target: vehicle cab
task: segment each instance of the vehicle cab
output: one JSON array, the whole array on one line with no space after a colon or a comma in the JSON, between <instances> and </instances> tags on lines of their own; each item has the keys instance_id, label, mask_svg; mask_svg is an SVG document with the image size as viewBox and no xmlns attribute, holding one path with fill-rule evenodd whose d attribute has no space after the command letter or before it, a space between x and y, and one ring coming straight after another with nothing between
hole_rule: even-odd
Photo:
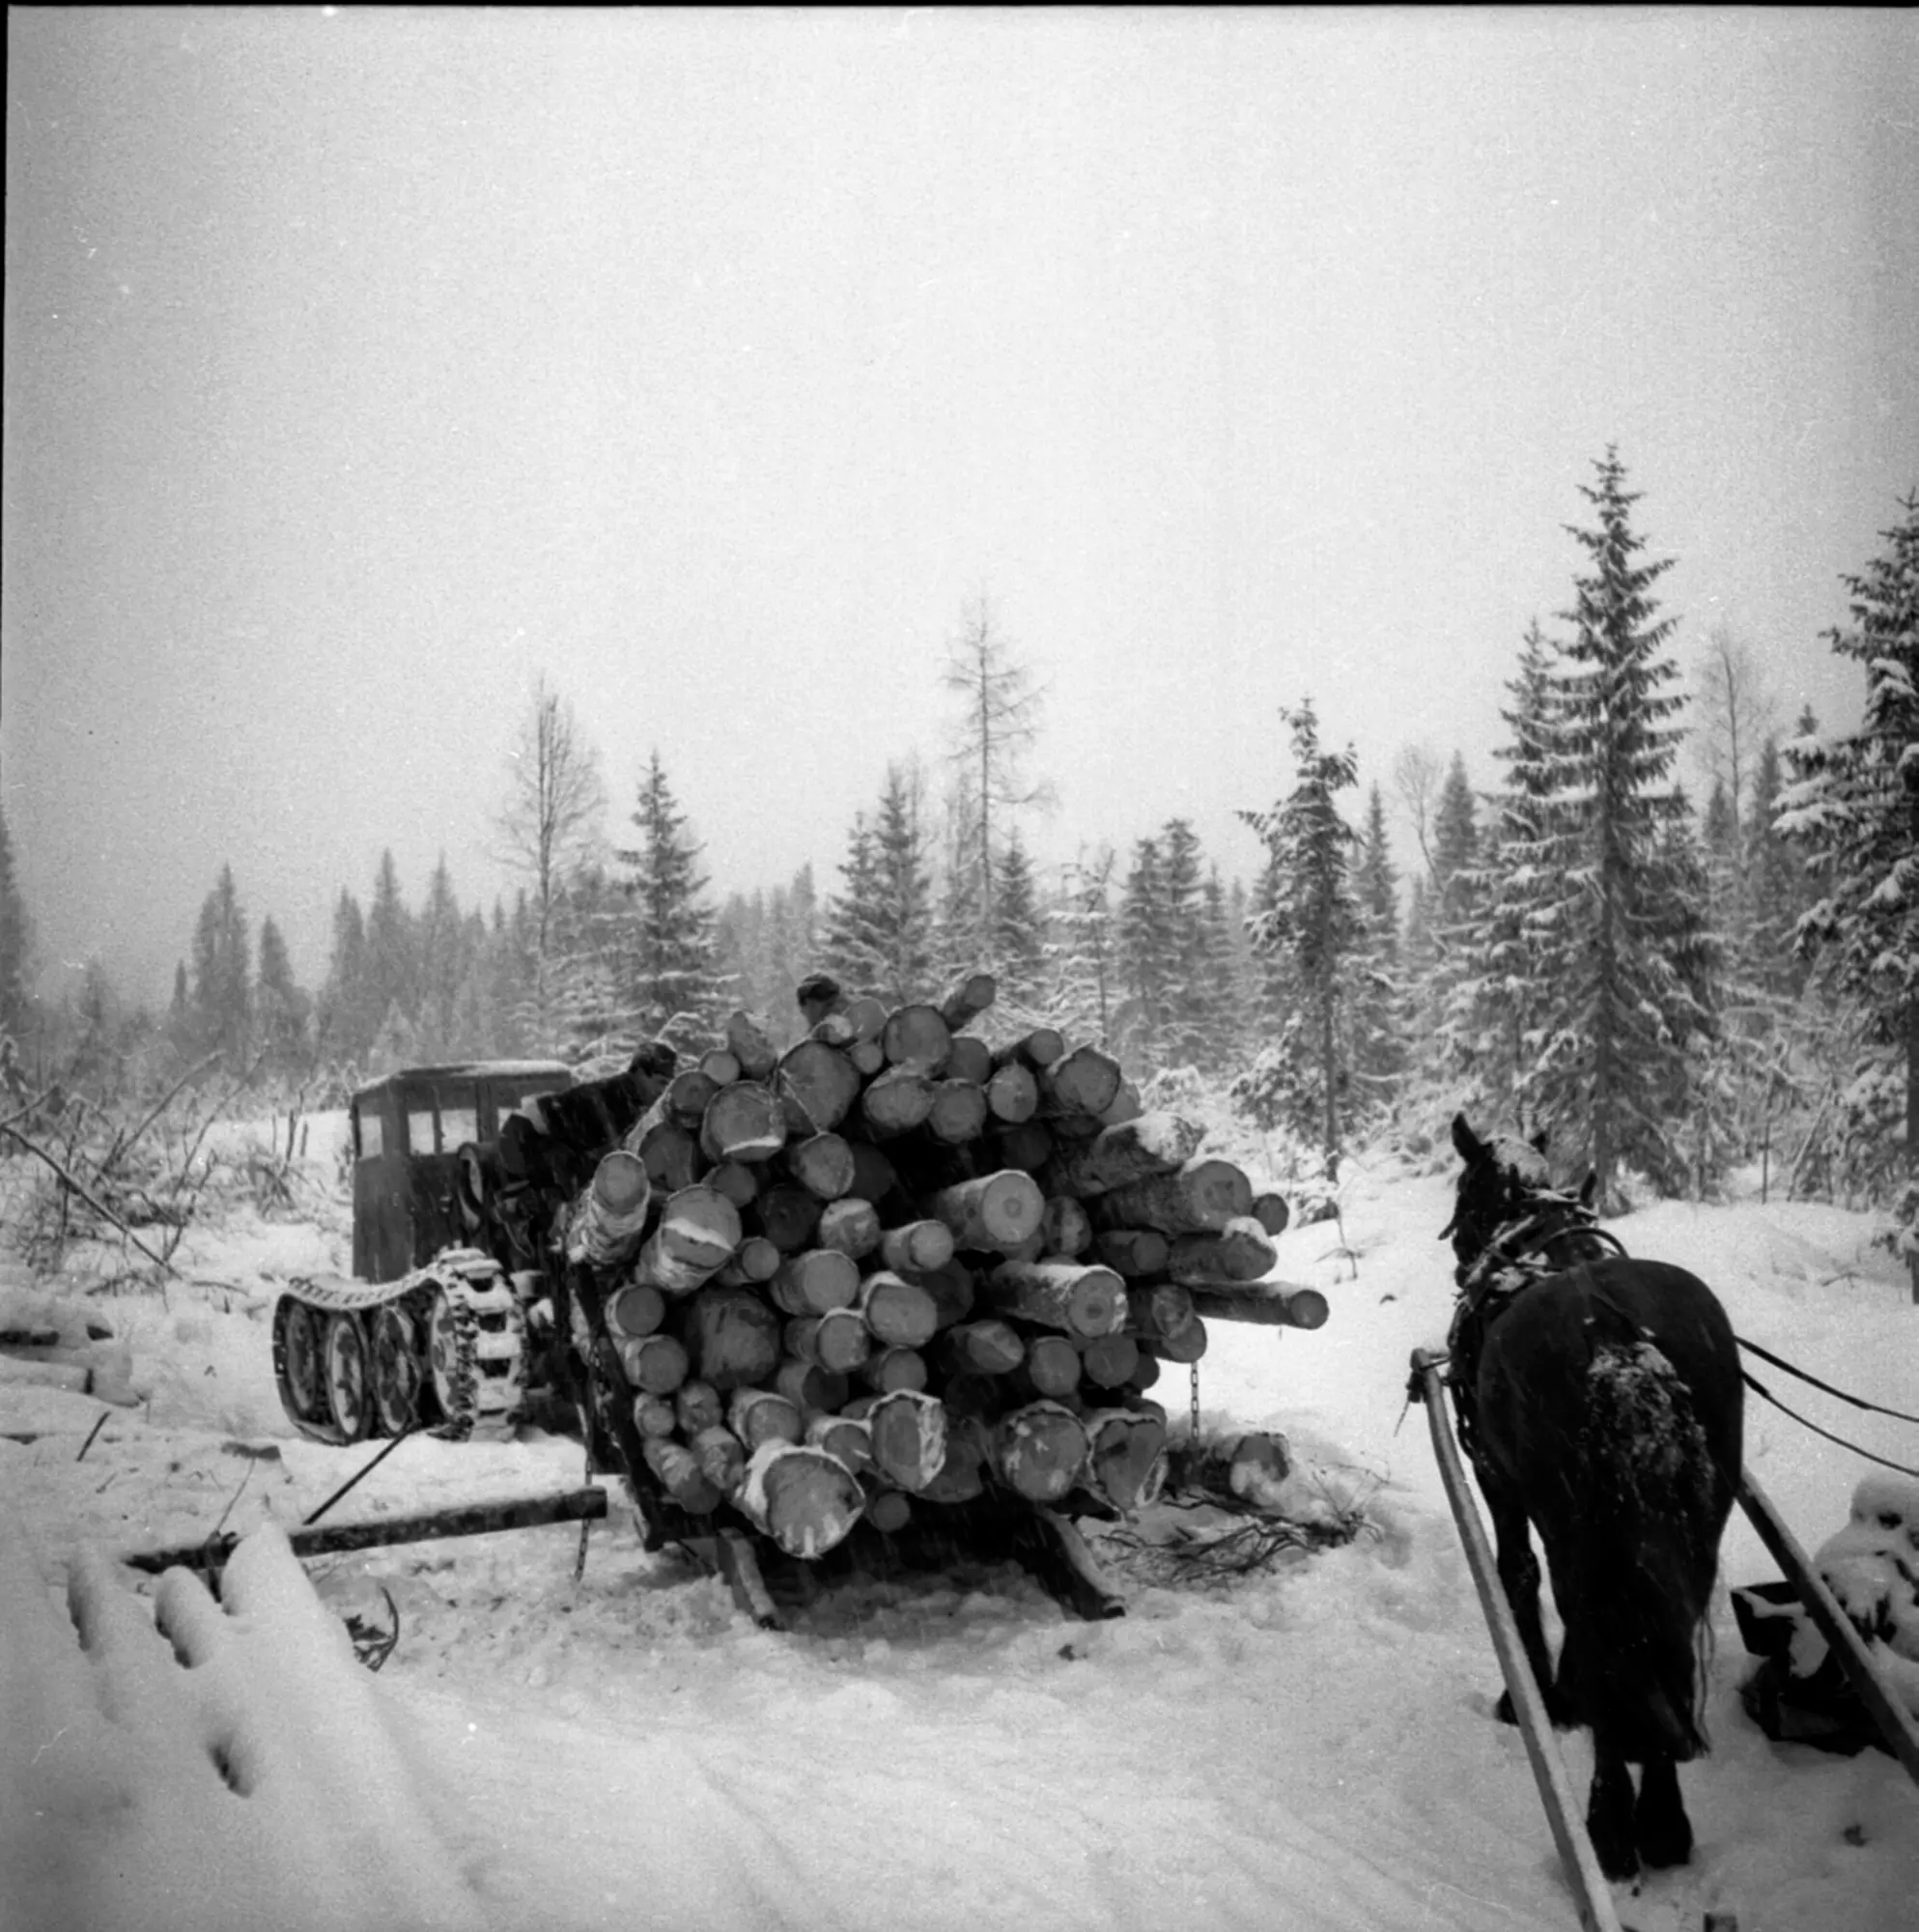
<instances>
[{"instance_id":1,"label":"vehicle cab","mask_svg":"<svg viewBox=\"0 0 1919 1932\"><path fill-rule=\"evenodd\" d=\"M466 1238L455 1203L456 1155L463 1145L495 1141L502 1119L536 1095L568 1089L574 1082L566 1065L550 1061L501 1061L406 1068L356 1090L350 1110L353 1161L353 1274L371 1283L396 1279Z\"/></svg>"}]
</instances>

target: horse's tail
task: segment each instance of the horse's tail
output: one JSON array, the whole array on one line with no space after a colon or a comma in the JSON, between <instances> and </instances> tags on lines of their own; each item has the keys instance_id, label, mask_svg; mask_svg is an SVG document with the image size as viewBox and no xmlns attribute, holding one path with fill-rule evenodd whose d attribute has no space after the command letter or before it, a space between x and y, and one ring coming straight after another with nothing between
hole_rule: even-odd
<instances>
[{"instance_id":1,"label":"horse's tail","mask_svg":"<svg viewBox=\"0 0 1919 1932\"><path fill-rule=\"evenodd\" d=\"M1568 1692L1588 1721L1632 1762L1658 1752L1688 1760L1708 1748L1704 1713L1711 1630L1707 1612L1718 1563L1714 1463L1688 1389L1665 1355L1650 1340L1600 1344L1588 1370L1588 1405L1581 1437L1589 1482L1581 1498L1583 1571L1576 1593L1594 1639L1586 1642L1568 1618Z\"/></svg>"}]
</instances>

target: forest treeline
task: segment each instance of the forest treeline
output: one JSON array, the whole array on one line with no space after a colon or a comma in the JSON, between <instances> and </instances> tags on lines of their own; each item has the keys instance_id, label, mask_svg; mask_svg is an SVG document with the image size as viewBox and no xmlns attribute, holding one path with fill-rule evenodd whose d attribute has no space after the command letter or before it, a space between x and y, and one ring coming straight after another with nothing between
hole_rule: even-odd
<instances>
[{"instance_id":1,"label":"forest treeline","mask_svg":"<svg viewBox=\"0 0 1919 1932\"><path fill-rule=\"evenodd\" d=\"M0 818L0 1015L13 1105L66 1092L132 1097L206 1068L334 1103L359 1080L404 1064L501 1056L605 1060L653 1037L698 1049L735 1005L759 1010L788 1039L802 1028L791 989L815 970L895 1003L938 994L960 972L985 967L999 977L998 1025L1049 1023L1110 1047L1140 1081L1176 1077L1214 1086L1273 1141L1277 1161L1335 1168L1341 1151L1387 1130L1423 1149L1453 1111L1552 1134L1556 1157L1596 1170L1614 1207L1632 1190L1709 1193L1732 1166L1764 1160L1770 1186L1913 1214L1905 1154L1919 1128L1919 493L1905 498L1882 554L1846 582L1848 615L1821 641L1861 665L1865 696L1857 722L1774 719L1749 650L1721 629L1695 655L1688 694L1656 585L1672 560L1647 557L1620 458L1609 449L1586 485L1568 606L1517 639L1493 773L1408 745L1381 781L1325 739L1310 696L1282 713L1289 766L1272 803L1241 812L1263 855L1251 880L1226 876L1188 820L1174 815L1123 851L1088 842L1068 865L1041 868L1030 850L1044 697L985 603L969 608L942 670L955 718L937 766L903 749L821 881L811 867L753 893L716 891L657 749L615 830L598 757L567 698L542 680L522 722L494 830L517 889L486 909L462 903L443 858L413 903L385 853L366 897L339 891L325 979L303 988L271 916L252 925L238 880L223 867L201 908L164 1013L125 1005L98 962L56 1003L35 998L31 924ZM1413 829L1415 850L1396 855L1387 837L1388 795Z\"/></svg>"}]
</instances>

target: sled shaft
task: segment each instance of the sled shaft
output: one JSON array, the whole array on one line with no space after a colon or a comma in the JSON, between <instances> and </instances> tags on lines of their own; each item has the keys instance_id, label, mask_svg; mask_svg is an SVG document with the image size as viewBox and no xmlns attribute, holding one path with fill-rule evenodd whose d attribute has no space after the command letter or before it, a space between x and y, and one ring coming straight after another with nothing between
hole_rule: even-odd
<instances>
[{"instance_id":1,"label":"sled shaft","mask_svg":"<svg viewBox=\"0 0 1919 1932\"><path fill-rule=\"evenodd\" d=\"M1536 1682L1497 1570L1486 1532L1467 1485L1463 1465L1453 1439L1440 1372L1443 1359L1421 1349L1413 1354L1413 1368L1420 1380L1440 1472L1520 1728L1538 1791L1585 1932L1622 1932L1613 1897L1568 1786L1564 1764L1551 1734L1540 1689Z\"/></svg>"},{"instance_id":2,"label":"sled shaft","mask_svg":"<svg viewBox=\"0 0 1919 1932\"><path fill-rule=\"evenodd\" d=\"M1737 1492L1740 1504L1841 1662L1861 1700L1889 1746L1915 1782L1919 1782L1919 1724L1885 1684L1862 1639L1766 1495L1748 1471L1741 1470Z\"/></svg>"}]
</instances>

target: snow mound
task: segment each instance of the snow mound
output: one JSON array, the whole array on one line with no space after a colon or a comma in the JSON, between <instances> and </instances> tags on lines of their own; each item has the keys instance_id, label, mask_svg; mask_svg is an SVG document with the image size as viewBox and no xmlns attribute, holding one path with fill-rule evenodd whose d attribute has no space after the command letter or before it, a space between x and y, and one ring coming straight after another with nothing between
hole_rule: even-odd
<instances>
[{"instance_id":1,"label":"snow mound","mask_svg":"<svg viewBox=\"0 0 1919 1932\"><path fill-rule=\"evenodd\" d=\"M0 1868L9 1873L0 1927L141 1932L270 1926L292 1932L484 1925L489 1916L447 1843L416 1768L404 1756L370 1675L357 1668L342 1627L320 1605L282 1531L268 1522L242 1541L226 1572L222 1605L187 1571L167 1572L148 1607L89 1549L70 1569L65 1623L15 1521L0 1518L0 1700L9 1718L0 1734Z\"/></svg>"}]
</instances>

